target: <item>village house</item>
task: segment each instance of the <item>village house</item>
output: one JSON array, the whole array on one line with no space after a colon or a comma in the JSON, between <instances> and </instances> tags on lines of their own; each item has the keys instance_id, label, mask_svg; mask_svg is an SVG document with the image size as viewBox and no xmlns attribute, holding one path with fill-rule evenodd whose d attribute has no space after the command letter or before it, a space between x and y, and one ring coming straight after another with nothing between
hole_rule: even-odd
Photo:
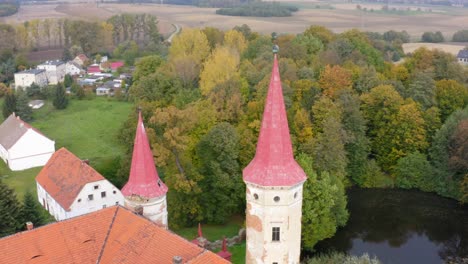
<instances>
[{"instance_id":1,"label":"village house","mask_svg":"<svg viewBox=\"0 0 468 264\"><path fill-rule=\"evenodd\" d=\"M34 83L42 87L43 86L47 85L48 82L47 77L46 71L42 69L28 69L30 70L25 70L14 74L15 84L15 89L17 89L20 87L24 90L25 88L30 86Z\"/></svg>"},{"instance_id":2,"label":"village house","mask_svg":"<svg viewBox=\"0 0 468 264\"><path fill-rule=\"evenodd\" d=\"M99 65L97 64L93 64L89 66L88 65L87 72L87 73L93 75L91 74L101 73L101 69Z\"/></svg>"},{"instance_id":3,"label":"village house","mask_svg":"<svg viewBox=\"0 0 468 264\"><path fill-rule=\"evenodd\" d=\"M51 61L47 61L37 66L37 69L42 69L46 71L47 78L48 82L48 84L56 84L59 82L63 82L66 72L66 65L63 61L57 60L53 60Z\"/></svg>"},{"instance_id":4,"label":"village house","mask_svg":"<svg viewBox=\"0 0 468 264\"><path fill-rule=\"evenodd\" d=\"M84 71L80 65L73 61L68 61L66 64L66 69L65 73L72 76L79 75Z\"/></svg>"},{"instance_id":5,"label":"village house","mask_svg":"<svg viewBox=\"0 0 468 264\"><path fill-rule=\"evenodd\" d=\"M25 122L13 113L0 125L0 156L7 164L10 169L14 171L23 170L35 167L44 166L55 151L55 142L44 136L41 132L34 128L29 124Z\"/></svg>"},{"instance_id":6,"label":"village house","mask_svg":"<svg viewBox=\"0 0 468 264\"><path fill-rule=\"evenodd\" d=\"M36 177L38 200L47 211L58 220L62 220L96 211L114 205L123 204L124 200L120 191L90 166L86 160L81 160L65 148L62 148L54 154Z\"/></svg>"},{"instance_id":7,"label":"village house","mask_svg":"<svg viewBox=\"0 0 468 264\"><path fill-rule=\"evenodd\" d=\"M84 54L80 54L76 56L73 60L73 62L77 63L78 65L82 67L85 64L89 61L89 58Z\"/></svg>"},{"instance_id":8,"label":"village house","mask_svg":"<svg viewBox=\"0 0 468 264\"><path fill-rule=\"evenodd\" d=\"M121 85L121 80L111 80L113 81L108 81L106 82L102 85L96 88L96 95L98 96L109 95L113 95L113 94L116 89L120 89Z\"/></svg>"},{"instance_id":9,"label":"village house","mask_svg":"<svg viewBox=\"0 0 468 264\"><path fill-rule=\"evenodd\" d=\"M468 49L462 49L464 50L460 50L457 56L458 61L459 63L464 65L468 65Z\"/></svg>"},{"instance_id":10,"label":"village house","mask_svg":"<svg viewBox=\"0 0 468 264\"><path fill-rule=\"evenodd\" d=\"M28 222L28 230L0 239L0 263L27 263L46 264L50 263L73 264L77 263L86 264L112 263L129 264L137 263L142 264L226 264L230 262L210 251L193 244L181 237L161 227L141 216L119 206L114 206L93 213L35 228Z\"/></svg>"}]
</instances>

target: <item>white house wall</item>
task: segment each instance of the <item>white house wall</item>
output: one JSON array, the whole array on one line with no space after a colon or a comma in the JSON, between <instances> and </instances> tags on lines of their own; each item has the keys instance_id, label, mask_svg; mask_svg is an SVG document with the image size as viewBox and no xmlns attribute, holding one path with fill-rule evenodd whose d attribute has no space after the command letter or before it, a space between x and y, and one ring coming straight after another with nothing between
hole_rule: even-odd
<instances>
[{"instance_id":1,"label":"white house wall","mask_svg":"<svg viewBox=\"0 0 468 264\"><path fill-rule=\"evenodd\" d=\"M96 211L106 207L118 204L122 205L124 204L124 200L123 196L119 190L109 182L105 180L89 183L84 186L70 207L70 211L67 211L52 197L47 193L41 185L37 183L37 189L38 199L42 206L58 221L78 216ZM93 195L93 200L88 200L88 195ZM102 192L106 192L106 197L101 197ZM93 188L98 185L97 189Z\"/></svg>"},{"instance_id":2,"label":"white house wall","mask_svg":"<svg viewBox=\"0 0 468 264\"><path fill-rule=\"evenodd\" d=\"M66 218L69 218L85 214L92 212L111 206L119 204L120 205L124 205L124 198L122 194L119 189L112 185L109 181L105 180L94 182L86 184L75 199L73 203L70 208L70 211L66 213ZM89 195L93 196L92 200L89 199ZM105 193L105 197L101 197L103 192Z\"/></svg>"},{"instance_id":3,"label":"white house wall","mask_svg":"<svg viewBox=\"0 0 468 264\"><path fill-rule=\"evenodd\" d=\"M167 229L168 225L168 219L167 204L166 195L162 195L164 196L154 198L147 200L134 197L130 196L131 197L125 197L125 207L133 211L140 205L143 209L143 216L147 218L158 225Z\"/></svg>"},{"instance_id":4,"label":"white house wall","mask_svg":"<svg viewBox=\"0 0 468 264\"><path fill-rule=\"evenodd\" d=\"M64 81L64 77L66 73L66 67L65 63L61 63L63 64L56 65L50 64L51 65L47 64L38 65L37 68L46 70L47 79L49 84L57 84L58 82L62 82Z\"/></svg>"},{"instance_id":5,"label":"white house wall","mask_svg":"<svg viewBox=\"0 0 468 264\"><path fill-rule=\"evenodd\" d=\"M36 182L37 188L38 201L57 221L66 219L66 212L55 199L50 196L39 183Z\"/></svg>"},{"instance_id":6,"label":"white house wall","mask_svg":"<svg viewBox=\"0 0 468 264\"><path fill-rule=\"evenodd\" d=\"M82 71L73 64L69 63L66 64L66 69L65 73L71 75L79 75L81 72Z\"/></svg>"},{"instance_id":7,"label":"white house wall","mask_svg":"<svg viewBox=\"0 0 468 264\"><path fill-rule=\"evenodd\" d=\"M15 73L14 78L15 76L15 87L22 87L23 89L30 86L34 83L42 87L43 86L47 85L47 77L46 72L42 72L38 74L28 73Z\"/></svg>"},{"instance_id":8,"label":"white house wall","mask_svg":"<svg viewBox=\"0 0 468 264\"><path fill-rule=\"evenodd\" d=\"M31 129L29 129L8 151L8 164L11 170L16 171L45 165L55 151L55 142L38 133Z\"/></svg>"},{"instance_id":9,"label":"white house wall","mask_svg":"<svg viewBox=\"0 0 468 264\"><path fill-rule=\"evenodd\" d=\"M0 159L1 157L6 164L7 162L8 156L8 152L1 144L0 146Z\"/></svg>"},{"instance_id":10,"label":"white house wall","mask_svg":"<svg viewBox=\"0 0 468 264\"><path fill-rule=\"evenodd\" d=\"M246 256L246 264L269 264L273 263L284 264L299 264L301 235L302 199L302 183L293 187L263 187L247 183L246 231L247 235ZM272 227L280 227L280 241L272 241ZM277 196L281 199L277 202L273 199Z\"/></svg>"}]
</instances>

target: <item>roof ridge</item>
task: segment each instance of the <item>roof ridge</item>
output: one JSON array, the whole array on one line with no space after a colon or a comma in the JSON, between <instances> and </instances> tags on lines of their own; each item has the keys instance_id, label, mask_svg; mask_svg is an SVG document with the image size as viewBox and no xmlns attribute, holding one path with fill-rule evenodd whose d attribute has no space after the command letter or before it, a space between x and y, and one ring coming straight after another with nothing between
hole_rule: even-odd
<instances>
[{"instance_id":1,"label":"roof ridge","mask_svg":"<svg viewBox=\"0 0 468 264\"><path fill-rule=\"evenodd\" d=\"M96 263L100 263L101 259L105 249L109 236L116 218L118 211L120 207L121 206L117 206L113 217L110 224L105 238L100 252L97 260Z\"/></svg>"}]
</instances>

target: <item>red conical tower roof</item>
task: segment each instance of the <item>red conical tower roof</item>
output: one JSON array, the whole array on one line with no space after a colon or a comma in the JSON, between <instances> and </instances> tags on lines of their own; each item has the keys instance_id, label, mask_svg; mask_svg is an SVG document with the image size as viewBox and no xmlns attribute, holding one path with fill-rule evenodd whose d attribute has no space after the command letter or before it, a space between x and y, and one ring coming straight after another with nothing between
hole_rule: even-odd
<instances>
[{"instance_id":1,"label":"red conical tower roof","mask_svg":"<svg viewBox=\"0 0 468 264\"><path fill-rule=\"evenodd\" d=\"M306 175L303 170L294 159L285 106L283 96L277 58L275 53L272 72L263 117L261 128L257 145L255 157L243 171L243 180L247 182L263 186L292 186L297 184L306 180Z\"/></svg>"},{"instance_id":2,"label":"red conical tower roof","mask_svg":"<svg viewBox=\"0 0 468 264\"><path fill-rule=\"evenodd\" d=\"M167 186L161 181L158 175L150 146L140 112L139 115L138 123L135 137L133 153L131 166L129 180L122 190L122 194L125 196L129 196L136 195L147 198L155 198L166 194L168 190Z\"/></svg>"}]
</instances>

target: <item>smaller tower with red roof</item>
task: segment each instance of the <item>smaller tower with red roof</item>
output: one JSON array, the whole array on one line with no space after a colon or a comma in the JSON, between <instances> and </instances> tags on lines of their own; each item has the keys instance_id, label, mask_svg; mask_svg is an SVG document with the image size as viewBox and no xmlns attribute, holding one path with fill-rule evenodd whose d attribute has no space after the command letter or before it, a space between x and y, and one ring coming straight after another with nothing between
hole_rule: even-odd
<instances>
[{"instance_id":1,"label":"smaller tower with red roof","mask_svg":"<svg viewBox=\"0 0 468 264\"><path fill-rule=\"evenodd\" d=\"M167 217L167 209L166 194L168 190L167 186L162 182L158 175L149 142L142 119L140 110L134 144L129 180L122 189L122 193L125 198L125 206L130 209L141 214L147 218L161 226L167 228L168 224Z\"/></svg>"},{"instance_id":2,"label":"smaller tower with red roof","mask_svg":"<svg viewBox=\"0 0 468 264\"><path fill-rule=\"evenodd\" d=\"M306 174L294 159L285 106L283 96L278 64L277 55L274 54L273 67L262 120L255 156L248 166L243 171L243 179L246 184L246 197L247 201L246 216L246 264L265 264L278 263L299 264L300 255L302 204L302 195L303 185L306 179Z\"/></svg>"}]
</instances>

